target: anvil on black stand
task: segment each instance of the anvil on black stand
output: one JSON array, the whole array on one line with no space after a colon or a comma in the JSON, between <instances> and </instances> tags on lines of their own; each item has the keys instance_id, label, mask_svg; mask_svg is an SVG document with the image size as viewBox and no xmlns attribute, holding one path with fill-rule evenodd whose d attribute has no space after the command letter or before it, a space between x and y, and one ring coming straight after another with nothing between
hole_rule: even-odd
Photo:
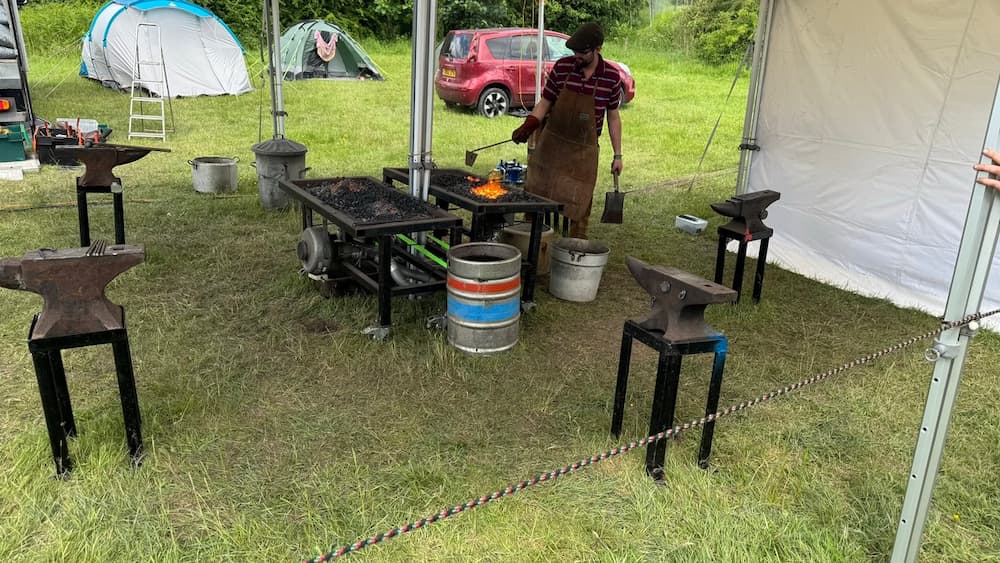
<instances>
[{"instance_id":1,"label":"anvil on black stand","mask_svg":"<svg viewBox=\"0 0 1000 563\"><path fill-rule=\"evenodd\" d=\"M611 433L617 438L621 433L631 356L632 342L634 338L660 352L649 428L650 437L664 432L673 425L682 355L714 352L714 360L706 407L706 416L717 410L728 343L724 335L708 326L704 318L705 308L711 304L731 302L736 298L736 291L675 268L650 265L632 257L627 257L627 268L652 299L652 308L649 315L642 321L627 320L624 325L611 426ZM647 446L646 472L658 481L663 481L663 467L668 437L664 437ZM704 423L698 458L699 467L707 468L714 431L714 421Z\"/></svg>"},{"instance_id":2,"label":"anvil on black stand","mask_svg":"<svg viewBox=\"0 0 1000 563\"><path fill-rule=\"evenodd\" d=\"M32 356L51 448L57 474L65 475L72 467L66 440L77 434L61 352L65 349L111 343L113 351L127 443L133 464L139 465L142 455L141 420L123 308L109 301L105 295L105 288L116 276L145 260L143 247L130 245L108 245L106 241L98 240L88 247L56 250L42 249L26 253L22 258L0 259L0 287L29 291L40 294L44 299L42 311L34 316L28 335L28 347Z\"/></svg>"},{"instance_id":3,"label":"anvil on black stand","mask_svg":"<svg viewBox=\"0 0 1000 563\"><path fill-rule=\"evenodd\" d=\"M737 195L723 202L711 204L712 209L721 215L732 218L729 222L718 228L719 241L714 282L722 283L725 265L725 250L730 239L738 241L739 245L734 275L733 289L737 292L736 301L738 302L741 291L748 242L760 241L753 291L753 302L759 302L761 294L769 240L774 232L762 222L768 215L766 208L780 198L780 193L772 190L762 190L753 193Z\"/></svg>"},{"instance_id":4,"label":"anvil on black stand","mask_svg":"<svg viewBox=\"0 0 1000 563\"><path fill-rule=\"evenodd\" d=\"M84 175L76 178L77 203L81 246L85 247L90 245L89 217L87 207L87 193L109 193L113 195L115 238L116 244L125 244L124 214L122 193L123 189L122 180L113 174L113 167L133 162L142 158L152 151L163 152L171 152L165 148L121 145L88 142L80 145L66 145L54 147L60 154L81 161L85 166Z\"/></svg>"}]
</instances>

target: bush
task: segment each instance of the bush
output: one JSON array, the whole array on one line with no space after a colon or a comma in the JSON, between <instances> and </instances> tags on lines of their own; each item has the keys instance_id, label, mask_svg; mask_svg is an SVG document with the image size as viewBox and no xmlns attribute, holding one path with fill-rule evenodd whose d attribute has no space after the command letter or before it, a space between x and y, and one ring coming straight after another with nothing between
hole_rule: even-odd
<instances>
[{"instance_id":1,"label":"bush","mask_svg":"<svg viewBox=\"0 0 1000 563\"><path fill-rule=\"evenodd\" d=\"M87 32L94 16L99 8L105 3L101 0L77 0L73 2L48 2L32 3L20 8L20 16L25 43L29 54L65 53L70 51L81 52L81 39Z\"/></svg>"},{"instance_id":2,"label":"bush","mask_svg":"<svg viewBox=\"0 0 1000 563\"><path fill-rule=\"evenodd\" d=\"M745 51L747 43L753 39L757 22L758 0L696 0L690 7L681 9L674 20L672 28L673 44L678 47L690 51L698 58L706 62L716 64L739 59Z\"/></svg>"}]
</instances>

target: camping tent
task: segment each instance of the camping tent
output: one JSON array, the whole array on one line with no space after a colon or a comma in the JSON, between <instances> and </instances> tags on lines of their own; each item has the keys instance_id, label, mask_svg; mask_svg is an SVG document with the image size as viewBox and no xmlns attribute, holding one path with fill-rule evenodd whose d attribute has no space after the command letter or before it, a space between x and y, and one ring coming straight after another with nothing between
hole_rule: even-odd
<instances>
[{"instance_id":1,"label":"camping tent","mask_svg":"<svg viewBox=\"0 0 1000 563\"><path fill-rule=\"evenodd\" d=\"M281 66L286 80L313 78L348 79L371 79L380 80L384 78L376 65L359 44L342 29L335 25L321 20L308 20L297 23L284 32L280 40L281 50Z\"/></svg>"},{"instance_id":2,"label":"camping tent","mask_svg":"<svg viewBox=\"0 0 1000 563\"><path fill-rule=\"evenodd\" d=\"M183 0L113 0L98 10L83 41L81 75L101 82L106 86L121 89L130 89L138 51L142 61L158 61L161 50L170 96L241 94L251 90L241 44L225 23L207 9ZM144 82L144 86L158 95L166 96L161 77L156 66L143 64L141 69L142 77L155 82ZM154 24L158 27L143 27L140 35L139 24ZM157 46L157 31L162 45Z\"/></svg>"},{"instance_id":3,"label":"camping tent","mask_svg":"<svg viewBox=\"0 0 1000 563\"><path fill-rule=\"evenodd\" d=\"M978 162L1000 67L1000 44L995 38L1000 22L1000 2L961 0L934 3L891 0L844 0L837 2L799 2L772 0L770 30L756 71L762 76L756 131L747 134L761 150L752 153L747 190L775 189L783 198L769 208L768 225L776 230L767 256L788 269L862 293L938 314L943 311L974 178L971 163ZM984 310L1000 306L1000 275L994 275L987 289Z\"/></svg>"}]
</instances>

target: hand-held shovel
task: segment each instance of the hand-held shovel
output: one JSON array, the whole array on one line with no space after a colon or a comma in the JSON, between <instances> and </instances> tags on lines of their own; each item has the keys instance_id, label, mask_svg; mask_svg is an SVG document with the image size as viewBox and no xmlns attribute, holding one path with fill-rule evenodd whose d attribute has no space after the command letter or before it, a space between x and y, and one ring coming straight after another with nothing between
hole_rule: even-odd
<instances>
[{"instance_id":1,"label":"hand-held shovel","mask_svg":"<svg viewBox=\"0 0 1000 563\"><path fill-rule=\"evenodd\" d=\"M496 146L510 142L514 139L506 139L506 140L481 147L475 149L470 151L466 151L465 156L465 165L470 166L474 165L479 151Z\"/></svg>"},{"instance_id":2,"label":"hand-held shovel","mask_svg":"<svg viewBox=\"0 0 1000 563\"><path fill-rule=\"evenodd\" d=\"M623 223L623 212L624 200L626 192L619 191L619 175L613 172L614 184L614 192L606 192L605 207L600 222L611 224L619 224Z\"/></svg>"}]
</instances>

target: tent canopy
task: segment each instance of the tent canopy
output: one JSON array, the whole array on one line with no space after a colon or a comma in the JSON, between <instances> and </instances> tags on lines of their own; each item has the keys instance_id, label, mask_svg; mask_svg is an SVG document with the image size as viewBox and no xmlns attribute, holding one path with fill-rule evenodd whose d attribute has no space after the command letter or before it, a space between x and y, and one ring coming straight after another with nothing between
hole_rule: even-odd
<instances>
[{"instance_id":1,"label":"tent canopy","mask_svg":"<svg viewBox=\"0 0 1000 563\"><path fill-rule=\"evenodd\" d=\"M285 80L313 78L344 79L369 79L380 80L384 78L381 72L363 48L340 27L322 20L308 20L297 23L284 32L280 40L281 50L281 66Z\"/></svg>"},{"instance_id":2,"label":"tent canopy","mask_svg":"<svg viewBox=\"0 0 1000 563\"><path fill-rule=\"evenodd\" d=\"M97 80L106 86L123 90L130 89L137 58L143 61L159 61L161 52L170 96L183 96L240 94L251 90L241 44L226 24L209 10L184 0L112 0L99 9L83 39L81 76ZM167 95L162 74L156 66L143 64L140 70L145 88L161 96ZM140 24L152 24L156 26L139 28Z\"/></svg>"},{"instance_id":3,"label":"tent canopy","mask_svg":"<svg viewBox=\"0 0 1000 563\"><path fill-rule=\"evenodd\" d=\"M947 3L882 0L842 0L838 2L799 2L775 0L760 94L756 145L749 171L749 191L775 189L783 195L769 210L768 225L775 229L769 256L785 268L865 294L936 314L943 312L975 174L970 165L978 161L1000 68L1000 44L995 37L1000 25L1000 2L957 0ZM1000 276L992 276L983 305L989 310L1000 305Z\"/></svg>"}]
</instances>

